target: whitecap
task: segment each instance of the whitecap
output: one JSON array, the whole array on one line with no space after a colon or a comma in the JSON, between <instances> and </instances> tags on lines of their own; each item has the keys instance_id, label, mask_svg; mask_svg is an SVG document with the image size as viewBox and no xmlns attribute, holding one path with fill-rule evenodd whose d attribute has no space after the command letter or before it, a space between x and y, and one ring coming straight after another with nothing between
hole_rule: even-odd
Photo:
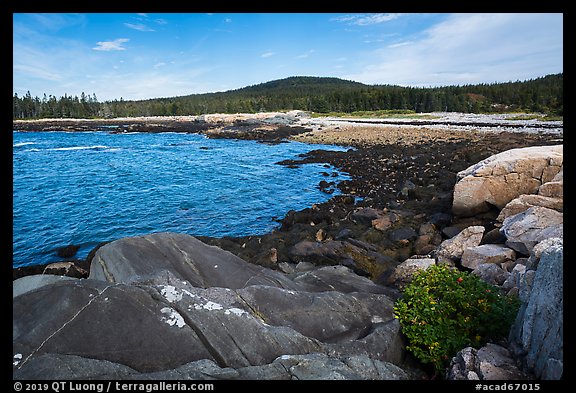
<instances>
[{"instance_id":1,"label":"whitecap","mask_svg":"<svg viewBox=\"0 0 576 393\"><path fill-rule=\"evenodd\" d=\"M96 145L92 146L74 146L70 147L54 148L49 150L59 151L63 151L82 150L91 150L102 149L106 149L110 148L108 146L100 145Z\"/></svg>"},{"instance_id":2,"label":"whitecap","mask_svg":"<svg viewBox=\"0 0 576 393\"><path fill-rule=\"evenodd\" d=\"M38 144L35 142L20 142L18 143L13 144L13 147L20 147L28 145Z\"/></svg>"}]
</instances>

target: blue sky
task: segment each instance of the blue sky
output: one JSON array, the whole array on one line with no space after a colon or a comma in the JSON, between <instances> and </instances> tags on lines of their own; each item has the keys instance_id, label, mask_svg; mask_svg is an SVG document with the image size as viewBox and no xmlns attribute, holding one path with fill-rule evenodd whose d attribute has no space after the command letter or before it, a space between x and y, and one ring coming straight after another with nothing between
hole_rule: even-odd
<instances>
[{"instance_id":1,"label":"blue sky","mask_svg":"<svg viewBox=\"0 0 576 393\"><path fill-rule=\"evenodd\" d=\"M387 13L377 14L286 13L142 14L118 13L58 14L15 13L13 17L13 92L23 96L29 90L33 96L96 94L99 100L156 98L229 90L292 76L330 76L371 84L389 84L421 87L502 82L530 79L563 71L563 15L558 13L450 14Z\"/></svg>"}]
</instances>

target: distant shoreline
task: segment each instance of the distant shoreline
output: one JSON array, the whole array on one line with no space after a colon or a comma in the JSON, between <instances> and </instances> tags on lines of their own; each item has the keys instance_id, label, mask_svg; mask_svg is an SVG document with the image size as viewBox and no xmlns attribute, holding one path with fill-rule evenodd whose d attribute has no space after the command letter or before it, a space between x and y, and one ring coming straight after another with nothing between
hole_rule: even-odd
<instances>
[{"instance_id":1,"label":"distant shoreline","mask_svg":"<svg viewBox=\"0 0 576 393\"><path fill-rule=\"evenodd\" d=\"M233 137L233 126L241 126L245 129L258 127L260 134L264 131L272 131L279 126L305 128L311 131L332 131L346 129L370 128L376 130L393 127L412 128L410 127L460 131L500 132L505 131L563 135L563 121L548 121L540 120L537 115L520 116L516 114L479 114L448 112L420 113L414 114L407 118L403 116L379 118L357 117L311 117L309 113L301 111L290 111L288 112L272 112L224 114L212 114L181 116L148 116L93 119L71 118L49 118L26 120L13 120L13 129L20 131L53 131L57 130L70 131L153 132L198 132L202 133L212 130L219 131L228 127L220 137Z\"/></svg>"}]
</instances>

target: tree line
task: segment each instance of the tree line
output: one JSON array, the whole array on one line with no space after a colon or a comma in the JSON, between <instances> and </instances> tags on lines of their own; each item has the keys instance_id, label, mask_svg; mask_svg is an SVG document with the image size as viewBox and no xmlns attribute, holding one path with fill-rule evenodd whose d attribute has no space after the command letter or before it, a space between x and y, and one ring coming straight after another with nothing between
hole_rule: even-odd
<instances>
[{"instance_id":1,"label":"tree line","mask_svg":"<svg viewBox=\"0 0 576 393\"><path fill-rule=\"evenodd\" d=\"M522 111L563 116L563 73L523 81L500 83L420 88L389 85L368 85L336 78L314 77L291 77L230 91L165 98L130 101L121 99L99 102L95 94L89 95L55 97L44 94L43 98L33 97L29 92L23 97L13 95L13 119L54 118L99 118L147 116L194 115L210 113L252 113L269 111L298 110L322 113L386 110L410 110L416 112L433 112L438 111L476 113L488 113Z\"/></svg>"}]
</instances>

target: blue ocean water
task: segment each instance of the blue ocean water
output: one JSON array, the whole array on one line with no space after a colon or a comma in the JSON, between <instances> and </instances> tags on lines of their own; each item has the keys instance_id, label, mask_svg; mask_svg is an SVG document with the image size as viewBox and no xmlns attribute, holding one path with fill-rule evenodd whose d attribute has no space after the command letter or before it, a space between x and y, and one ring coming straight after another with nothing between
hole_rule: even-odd
<instances>
[{"instance_id":1,"label":"blue ocean water","mask_svg":"<svg viewBox=\"0 0 576 393\"><path fill-rule=\"evenodd\" d=\"M322 164L308 164L295 168L288 168L275 162L294 158L313 149L344 150L338 146L310 145L294 142L271 145L242 140L210 139L198 134L172 133L138 133L112 134L105 132L13 132L13 267L60 261L56 254L57 248L72 244L81 245L77 257L84 258L98 242L161 231L173 231L198 236L239 236L263 234L279 226L273 218L282 218L290 209L299 210L328 200L331 196L317 189L318 181L326 179L321 172L335 173L335 168L327 168ZM340 172L337 177L328 179L337 182L349 177Z\"/></svg>"}]
</instances>

